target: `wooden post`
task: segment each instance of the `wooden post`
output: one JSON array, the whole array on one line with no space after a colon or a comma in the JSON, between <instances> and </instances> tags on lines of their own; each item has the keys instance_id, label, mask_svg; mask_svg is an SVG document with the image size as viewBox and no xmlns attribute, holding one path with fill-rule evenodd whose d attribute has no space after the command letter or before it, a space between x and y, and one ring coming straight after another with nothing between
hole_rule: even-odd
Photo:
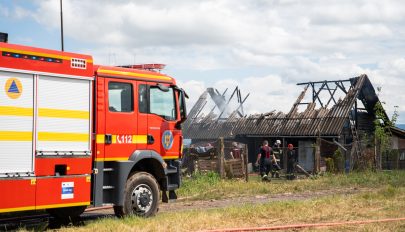
<instances>
[{"instance_id":1,"label":"wooden post","mask_svg":"<svg viewBox=\"0 0 405 232\"><path fill-rule=\"evenodd\" d=\"M217 157L218 161L218 172L221 178L225 178L224 160L224 141L223 137L220 137L218 141L218 153Z\"/></svg>"},{"instance_id":2,"label":"wooden post","mask_svg":"<svg viewBox=\"0 0 405 232\"><path fill-rule=\"evenodd\" d=\"M244 146L244 150L243 154L245 167L245 179L247 183L249 179L248 163L248 146L246 143Z\"/></svg>"},{"instance_id":3,"label":"wooden post","mask_svg":"<svg viewBox=\"0 0 405 232\"><path fill-rule=\"evenodd\" d=\"M317 137L315 149L315 158L314 173L319 173L320 169L320 148L321 142L320 137Z\"/></svg>"},{"instance_id":4,"label":"wooden post","mask_svg":"<svg viewBox=\"0 0 405 232\"><path fill-rule=\"evenodd\" d=\"M397 156L396 163L396 169L399 170L400 169L399 165L400 157L400 153L398 148L396 155L397 153L396 158Z\"/></svg>"},{"instance_id":5,"label":"wooden post","mask_svg":"<svg viewBox=\"0 0 405 232\"><path fill-rule=\"evenodd\" d=\"M239 143L238 145L239 150L240 148L239 154L240 152L240 157L242 169L242 173L245 173L246 168L245 165L245 161L244 148L246 147L241 147Z\"/></svg>"},{"instance_id":6,"label":"wooden post","mask_svg":"<svg viewBox=\"0 0 405 232\"><path fill-rule=\"evenodd\" d=\"M287 149L286 149L287 147L285 138L283 136L282 147L283 163L283 169L286 170L287 170L287 161L288 163L287 159L288 161L287 153Z\"/></svg>"},{"instance_id":7,"label":"wooden post","mask_svg":"<svg viewBox=\"0 0 405 232\"><path fill-rule=\"evenodd\" d=\"M377 140L375 135L374 138L374 159L375 167L378 171L379 167L377 159Z\"/></svg>"}]
</instances>

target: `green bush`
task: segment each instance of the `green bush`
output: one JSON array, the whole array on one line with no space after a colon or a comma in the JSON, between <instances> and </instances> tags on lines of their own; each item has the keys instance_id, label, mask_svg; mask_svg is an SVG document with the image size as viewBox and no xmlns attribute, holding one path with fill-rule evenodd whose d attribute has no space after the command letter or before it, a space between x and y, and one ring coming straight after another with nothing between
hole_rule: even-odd
<instances>
[{"instance_id":1,"label":"green bush","mask_svg":"<svg viewBox=\"0 0 405 232\"><path fill-rule=\"evenodd\" d=\"M333 158L335 170L337 172L343 172L344 170L344 159L343 155L340 150L341 149L337 149L334 153Z\"/></svg>"},{"instance_id":2,"label":"green bush","mask_svg":"<svg viewBox=\"0 0 405 232\"><path fill-rule=\"evenodd\" d=\"M326 169L328 173L329 172L331 173L335 172L334 160L331 158L325 158Z\"/></svg>"}]
</instances>

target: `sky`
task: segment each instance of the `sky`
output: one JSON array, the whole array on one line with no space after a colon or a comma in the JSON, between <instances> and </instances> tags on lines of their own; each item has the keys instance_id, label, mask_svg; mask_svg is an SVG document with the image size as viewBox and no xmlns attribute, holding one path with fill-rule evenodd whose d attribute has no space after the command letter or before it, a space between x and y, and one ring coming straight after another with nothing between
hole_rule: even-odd
<instances>
[{"instance_id":1,"label":"sky","mask_svg":"<svg viewBox=\"0 0 405 232\"><path fill-rule=\"evenodd\" d=\"M375 87L381 87L379 97L390 117L396 108L399 114L398 123L405 123L405 69L405 2L400 0L328 0L189 0L138 0L134 1L112 0L63 0L64 40L65 51L92 55L96 64L113 65L152 63L162 63L167 65L163 72L175 78L180 86L185 89L190 97L188 103L189 109L207 87L216 87L220 92L238 85L244 95L251 93L244 107L247 113L262 113L274 110L288 112L302 90L296 83L311 81L348 79L366 73ZM0 31L9 33L9 43L60 50L60 8L58 0L0 0Z\"/></svg>"}]
</instances>

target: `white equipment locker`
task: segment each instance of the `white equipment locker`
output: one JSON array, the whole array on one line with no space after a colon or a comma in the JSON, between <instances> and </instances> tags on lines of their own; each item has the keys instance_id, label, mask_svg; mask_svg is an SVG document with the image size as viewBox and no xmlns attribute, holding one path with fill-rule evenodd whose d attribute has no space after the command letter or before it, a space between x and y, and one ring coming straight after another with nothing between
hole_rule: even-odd
<instances>
[{"instance_id":1,"label":"white equipment locker","mask_svg":"<svg viewBox=\"0 0 405 232\"><path fill-rule=\"evenodd\" d=\"M55 156L64 155L91 155L91 80L79 77L65 76L52 76L37 74L25 74L17 72L0 71L0 92L0 176L29 175L34 174L35 155L44 156L50 155Z\"/></svg>"},{"instance_id":2,"label":"white equipment locker","mask_svg":"<svg viewBox=\"0 0 405 232\"><path fill-rule=\"evenodd\" d=\"M34 79L33 75L19 73L0 71L0 152L0 175L18 173L24 173L28 174L33 172L33 133L34 123L33 119L34 111Z\"/></svg>"},{"instance_id":3,"label":"white equipment locker","mask_svg":"<svg viewBox=\"0 0 405 232\"><path fill-rule=\"evenodd\" d=\"M37 126L37 142L36 147L37 153L45 155L53 155L57 154L66 155L73 155L86 153L90 154L91 147L90 118L90 103L91 81L87 79L81 79L61 77L53 77L40 75L38 79L37 104L38 113Z\"/></svg>"}]
</instances>

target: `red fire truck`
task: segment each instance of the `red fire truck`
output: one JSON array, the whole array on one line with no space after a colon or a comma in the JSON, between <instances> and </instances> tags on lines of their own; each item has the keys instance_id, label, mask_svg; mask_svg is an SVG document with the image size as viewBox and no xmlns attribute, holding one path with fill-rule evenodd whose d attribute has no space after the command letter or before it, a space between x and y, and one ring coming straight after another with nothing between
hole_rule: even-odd
<instances>
[{"instance_id":1,"label":"red fire truck","mask_svg":"<svg viewBox=\"0 0 405 232\"><path fill-rule=\"evenodd\" d=\"M92 57L87 55L36 48L5 43L0 44L0 213L45 209L51 214L59 218L74 217L79 215L89 206L113 205L116 215L123 216L131 214L149 216L156 213L160 199L164 202L177 198L175 191L180 187L179 160L181 155L182 145L181 123L186 119L185 92L177 86L174 79L158 72L129 68L94 65Z\"/></svg>"}]
</instances>

